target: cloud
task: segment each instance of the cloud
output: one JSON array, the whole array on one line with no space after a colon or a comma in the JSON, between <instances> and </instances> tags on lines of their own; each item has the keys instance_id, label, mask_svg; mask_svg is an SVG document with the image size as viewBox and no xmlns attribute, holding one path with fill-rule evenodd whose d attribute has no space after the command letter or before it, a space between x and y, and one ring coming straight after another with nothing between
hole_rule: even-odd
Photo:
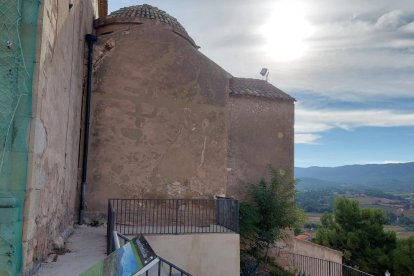
<instances>
[{"instance_id":1,"label":"cloud","mask_svg":"<svg viewBox=\"0 0 414 276\"><path fill-rule=\"evenodd\" d=\"M403 163L407 163L406 161L402 161L390 160L385 160L381 162L383 163L381 164L396 164Z\"/></svg>"},{"instance_id":2,"label":"cloud","mask_svg":"<svg viewBox=\"0 0 414 276\"><path fill-rule=\"evenodd\" d=\"M412 78L414 71L414 43L412 37L414 30L414 7L411 0L336 0L318 0L300 1L304 6L307 20L314 30L310 36L306 38L306 54L297 60L285 63L270 59L263 49L264 40L258 33L260 29L272 16L275 5L282 0L265 0L261 1L239 0L221 1L217 0L205 1L184 0L180 1L148 0L147 2L164 10L178 19L201 48L202 52L234 76L260 78L259 72L262 67L270 68L270 82L288 93L299 91L309 91L328 97L332 100L368 101L374 99L395 97L404 98L413 97L414 85ZM136 0L109 1L111 10L124 6L137 4ZM289 29L294 22L286 22L284 28Z\"/></svg>"},{"instance_id":3,"label":"cloud","mask_svg":"<svg viewBox=\"0 0 414 276\"><path fill-rule=\"evenodd\" d=\"M396 164L407 163L411 161L405 161L389 160L379 160L374 161L362 161L357 163L360 164Z\"/></svg>"},{"instance_id":4,"label":"cloud","mask_svg":"<svg viewBox=\"0 0 414 276\"><path fill-rule=\"evenodd\" d=\"M377 19L364 15L348 17L341 20L335 20L319 24L316 29L318 30L310 40L314 48L317 52L324 51L331 51L343 54L347 53L351 56L358 53L359 50L370 51L376 51L376 56L378 57L384 54L384 50L391 50L397 48L403 49L412 48L412 44L395 43L394 40L407 40L412 41L412 37L406 34L414 30L414 26L411 26L413 14L407 13L400 10L394 10L381 15ZM365 64L361 60L360 65ZM399 55L393 54L394 58Z\"/></svg>"},{"instance_id":5,"label":"cloud","mask_svg":"<svg viewBox=\"0 0 414 276\"><path fill-rule=\"evenodd\" d=\"M295 143L298 144L316 144L316 142L322 137L319 135L307 133L303 134L298 133L300 134L295 134Z\"/></svg>"},{"instance_id":6,"label":"cloud","mask_svg":"<svg viewBox=\"0 0 414 276\"><path fill-rule=\"evenodd\" d=\"M375 25L377 28L384 29L394 29L401 25L402 23L402 18L403 12L400 10L394 10L392 11L384 14L380 17L378 19Z\"/></svg>"},{"instance_id":7,"label":"cloud","mask_svg":"<svg viewBox=\"0 0 414 276\"><path fill-rule=\"evenodd\" d=\"M414 21L412 22L411 22L405 25L400 27L400 29L402 32L409 33L414 33Z\"/></svg>"},{"instance_id":8,"label":"cloud","mask_svg":"<svg viewBox=\"0 0 414 276\"><path fill-rule=\"evenodd\" d=\"M325 109L315 110L303 108L299 106L296 110L295 116L296 118L295 131L297 140L296 143L317 143L321 137L321 133L337 128L348 130L352 130L361 127L395 127L414 126L414 113L400 113L390 110L341 110Z\"/></svg>"}]
</instances>

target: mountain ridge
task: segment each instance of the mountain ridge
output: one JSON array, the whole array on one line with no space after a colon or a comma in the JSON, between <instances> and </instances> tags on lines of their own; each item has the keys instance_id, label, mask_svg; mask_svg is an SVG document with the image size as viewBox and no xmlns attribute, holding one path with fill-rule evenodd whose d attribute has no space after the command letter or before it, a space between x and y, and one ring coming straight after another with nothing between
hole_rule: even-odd
<instances>
[{"instance_id":1,"label":"mountain ridge","mask_svg":"<svg viewBox=\"0 0 414 276\"><path fill-rule=\"evenodd\" d=\"M334 167L324 167L314 166L306 168L295 167L295 178L299 179L298 189L311 189L327 187L348 186L364 186L372 188L375 188L386 191L393 191L397 190L406 191L414 191L414 162L409 162L405 163L373 164L353 165L349 165Z\"/></svg>"}]
</instances>

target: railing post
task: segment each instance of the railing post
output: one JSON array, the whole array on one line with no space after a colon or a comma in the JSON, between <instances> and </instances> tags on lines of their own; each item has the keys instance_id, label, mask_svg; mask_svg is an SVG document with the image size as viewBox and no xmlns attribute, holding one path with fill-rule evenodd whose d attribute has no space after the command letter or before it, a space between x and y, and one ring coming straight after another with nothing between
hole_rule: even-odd
<instances>
[{"instance_id":1,"label":"railing post","mask_svg":"<svg viewBox=\"0 0 414 276\"><path fill-rule=\"evenodd\" d=\"M239 223L240 217L239 218L240 214L240 205L239 201L235 200L236 204L235 224L236 224L235 231L237 233L239 233L239 225L240 221Z\"/></svg>"},{"instance_id":2,"label":"railing post","mask_svg":"<svg viewBox=\"0 0 414 276\"><path fill-rule=\"evenodd\" d=\"M329 261L329 267L328 271L329 269L329 274L327 275L332 275L331 272L331 261Z\"/></svg>"},{"instance_id":3,"label":"railing post","mask_svg":"<svg viewBox=\"0 0 414 276\"><path fill-rule=\"evenodd\" d=\"M110 209L111 204L109 199L108 201L108 205L107 220L107 226L106 243L106 254L109 255L110 245L110 228L111 214Z\"/></svg>"},{"instance_id":4,"label":"railing post","mask_svg":"<svg viewBox=\"0 0 414 276\"><path fill-rule=\"evenodd\" d=\"M113 220L112 218L111 228L111 232L112 234L115 230L116 218L116 214L113 209L114 208L111 208L112 216ZM111 249L110 253L112 253L115 249L115 240L113 239L111 239Z\"/></svg>"},{"instance_id":5,"label":"railing post","mask_svg":"<svg viewBox=\"0 0 414 276\"><path fill-rule=\"evenodd\" d=\"M175 199L176 205L176 221L175 234L178 234L178 224L179 208L179 199L177 199L176 201Z\"/></svg>"},{"instance_id":6,"label":"railing post","mask_svg":"<svg viewBox=\"0 0 414 276\"><path fill-rule=\"evenodd\" d=\"M220 202L218 197L214 199L215 205L215 210L216 214L215 221L216 225L220 225L220 211L219 202Z\"/></svg>"}]
</instances>

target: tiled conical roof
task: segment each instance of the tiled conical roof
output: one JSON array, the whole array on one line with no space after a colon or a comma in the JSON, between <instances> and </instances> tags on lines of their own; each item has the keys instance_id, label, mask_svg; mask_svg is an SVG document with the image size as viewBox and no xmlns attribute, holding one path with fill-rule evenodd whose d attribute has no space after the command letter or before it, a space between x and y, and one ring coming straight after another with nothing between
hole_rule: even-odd
<instances>
[{"instance_id":1,"label":"tiled conical roof","mask_svg":"<svg viewBox=\"0 0 414 276\"><path fill-rule=\"evenodd\" d=\"M127 22L129 18L132 22L136 22L136 19L143 19L150 20L171 26L173 31L188 40L191 44L196 45L192 38L188 34L182 25L178 21L178 20L170 15L164 11L159 9L158 8L147 4L139 5L125 7L111 13L107 18L108 19L116 20L118 19L123 22Z\"/></svg>"}]
</instances>

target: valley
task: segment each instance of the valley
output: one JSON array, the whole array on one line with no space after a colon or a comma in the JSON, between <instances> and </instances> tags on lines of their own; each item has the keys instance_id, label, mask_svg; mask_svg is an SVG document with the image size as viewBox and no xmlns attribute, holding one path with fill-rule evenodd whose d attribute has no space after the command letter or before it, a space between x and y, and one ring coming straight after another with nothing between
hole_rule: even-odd
<instances>
[{"instance_id":1,"label":"valley","mask_svg":"<svg viewBox=\"0 0 414 276\"><path fill-rule=\"evenodd\" d=\"M334 202L336 197L344 197L357 200L361 207L378 208L382 209L387 214L389 222L386 229L395 231L398 237L404 238L414 234L414 163L406 163L402 164L368 165L360 165L346 166L334 168L321 168L317 167L305 168L296 168L296 178L298 179L296 200L299 206L304 209L307 215L307 220L302 232L311 238L315 229L320 222L320 218L324 212L332 212ZM389 172L388 177L384 172Z\"/></svg>"}]
</instances>

